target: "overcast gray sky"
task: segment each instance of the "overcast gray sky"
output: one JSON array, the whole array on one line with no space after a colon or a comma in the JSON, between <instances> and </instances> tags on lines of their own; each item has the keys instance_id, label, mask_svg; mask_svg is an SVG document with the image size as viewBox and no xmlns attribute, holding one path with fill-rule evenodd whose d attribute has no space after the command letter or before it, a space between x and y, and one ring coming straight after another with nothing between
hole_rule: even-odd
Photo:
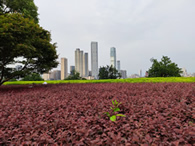
<instances>
[{"instance_id":1,"label":"overcast gray sky","mask_svg":"<svg viewBox=\"0 0 195 146\"><path fill-rule=\"evenodd\" d=\"M76 48L79 48L85 52L89 52L89 69L91 69L91 58L90 45L91 41L98 41L98 48L99 66L110 65L110 47L116 47L117 60L121 60L121 69L127 70L128 75L136 73L141 69L144 72L150 68L152 64L149 58L161 59L163 55L170 57L172 61L178 64L181 68L185 67L189 73L195 72L195 0L54 0L34 0L34 1L38 8L40 21L40 25L51 32L53 42L57 42L59 58L64 57L68 58L68 66L74 65L74 52Z\"/></svg>"}]
</instances>

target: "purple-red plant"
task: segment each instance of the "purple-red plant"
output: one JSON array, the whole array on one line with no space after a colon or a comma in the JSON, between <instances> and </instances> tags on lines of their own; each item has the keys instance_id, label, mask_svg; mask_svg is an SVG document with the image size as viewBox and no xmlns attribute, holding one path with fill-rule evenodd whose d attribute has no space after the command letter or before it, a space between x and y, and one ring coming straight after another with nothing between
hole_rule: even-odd
<instances>
[{"instance_id":1,"label":"purple-red plant","mask_svg":"<svg viewBox=\"0 0 195 146\"><path fill-rule=\"evenodd\" d=\"M38 85L34 85L29 89L29 85L1 86L0 89L0 145L194 145L195 117L194 111L195 103L195 83L111 83L100 83L98 84L74 84ZM117 118L117 122L112 122L104 113L102 117L102 112L107 111L111 113L110 104L110 100L121 101L119 114L123 114L127 117Z\"/></svg>"}]
</instances>

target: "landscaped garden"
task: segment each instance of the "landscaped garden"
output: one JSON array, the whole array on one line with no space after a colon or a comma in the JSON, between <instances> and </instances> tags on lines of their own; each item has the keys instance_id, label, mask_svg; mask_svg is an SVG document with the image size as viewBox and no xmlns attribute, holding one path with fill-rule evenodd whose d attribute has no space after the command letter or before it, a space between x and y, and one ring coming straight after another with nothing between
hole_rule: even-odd
<instances>
[{"instance_id":1,"label":"landscaped garden","mask_svg":"<svg viewBox=\"0 0 195 146\"><path fill-rule=\"evenodd\" d=\"M194 112L195 102L195 82L190 83L100 83L96 84L92 83L84 84L52 84L42 85L38 84L30 85L4 85L0 87L0 145L19 145L23 144L30 145L44 144L57 145L138 145L144 144L149 145L193 145L195 137L195 116ZM111 107L115 100L122 103L117 107L120 109L113 113ZM125 117L117 116L116 121L112 121L105 112L109 112L110 115L119 114L125 115Z\"/></svg>"}]
</instances>

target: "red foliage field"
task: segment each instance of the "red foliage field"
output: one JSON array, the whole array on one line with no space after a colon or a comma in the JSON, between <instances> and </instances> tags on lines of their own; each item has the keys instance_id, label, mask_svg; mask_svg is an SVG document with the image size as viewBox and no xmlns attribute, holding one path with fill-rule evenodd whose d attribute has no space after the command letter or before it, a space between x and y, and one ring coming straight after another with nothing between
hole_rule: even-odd
<instances>
[{"instance_id":1,"label":"red foliage field","mask_svg":"<svg viewBox=\"0 0 195 146\"><path fill-rule=\"evenodd\" d=\"M45 85L34 85L34 87L29 87L29 85L1 86L0 89L0 145L35 145L39 144L64 145L140 145L193 145L195 142L195 83L136 83L132 84L128 83L101 83L97 84L67 84ZM117 117L117 122L112 122L103 112L110 112L113 99L123 103L118 107L122 110L119 112L127 117Z\"/></svg>"}]
</instances>

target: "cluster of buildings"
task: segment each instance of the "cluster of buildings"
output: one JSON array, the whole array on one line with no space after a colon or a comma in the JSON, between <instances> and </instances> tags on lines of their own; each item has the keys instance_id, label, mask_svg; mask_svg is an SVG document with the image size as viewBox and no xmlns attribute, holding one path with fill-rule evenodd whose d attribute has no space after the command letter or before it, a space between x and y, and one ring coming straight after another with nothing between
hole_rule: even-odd
<instances>
[{"instance_id":1,"label":"cluster of buildings","mask_svg":"<svg viewBox=\"0 0 195 146\"><path fill-rule=\"evenodd\" d=\"M81 77L88 79L98 79L99 70L98 65L98 42L91 42L91 71L89 71L89 66L88 61L89 63L89 57L88 53L83 51L78 48L75 51L75 64L74 66L70 66L70 71L68 74L68 59L66 58L61 58L61 70L57 70L51 71L48 73L43 74L43 79L46 80L63 80L69 76L72 72L74 70L77 72L79 72ZM127 74L126 70L121 70L120 67L120 60L116 60L116 48L114 47L113 46L110 50L110 61L111 61L110 65L111 65L114 67L121 73L122 77L123 78L127 78Z\"/></svg>"},{"instance_id":2,"label":"cluster of buildings","mask_svg":"<svg viewBox=\"0 0 195 146\"><path fill-rule=\"evenodd\" d=\"M195 73L188 73L186 69L184 68L182 68L183 73L180 75L183 77L195 77Z\"/></svg>"},{"instance_id":3,"label":"cluster of buildings","mask_svg":"<svg viewBox=\"0 0 195 146\"><path fill-rule=\"evenodd\" d=\"M89 54L78 48L75 51L75 65L70 66L70 71L68 74L68 59L66 58L61 58L61 70L55 70L51 71L48 73L43 74L43 76L42 76L44 80L63 80L73 73L72 71L74 70L79 73L82 78L91 79L98 79L99 70L98 65L98 42L91 42L91 70L89 70ZM122 78L127 78L127 71L125 70L121 70L121 66L120 62L121 61L116 59L116 49L115 47L111 47L110 50L110 65L111 65L118 70L121 74ZM184 67L182 70L183 72L182 76L186 77L195 76L195 72L194 74L188 74L186 69ZM142 72L142 70L140 70L138 74L133 74L129 77L132 78L136 78L143 77ZM147 71L144 76L147 77L148 75Z\"/></svg>"}]
</instances>

